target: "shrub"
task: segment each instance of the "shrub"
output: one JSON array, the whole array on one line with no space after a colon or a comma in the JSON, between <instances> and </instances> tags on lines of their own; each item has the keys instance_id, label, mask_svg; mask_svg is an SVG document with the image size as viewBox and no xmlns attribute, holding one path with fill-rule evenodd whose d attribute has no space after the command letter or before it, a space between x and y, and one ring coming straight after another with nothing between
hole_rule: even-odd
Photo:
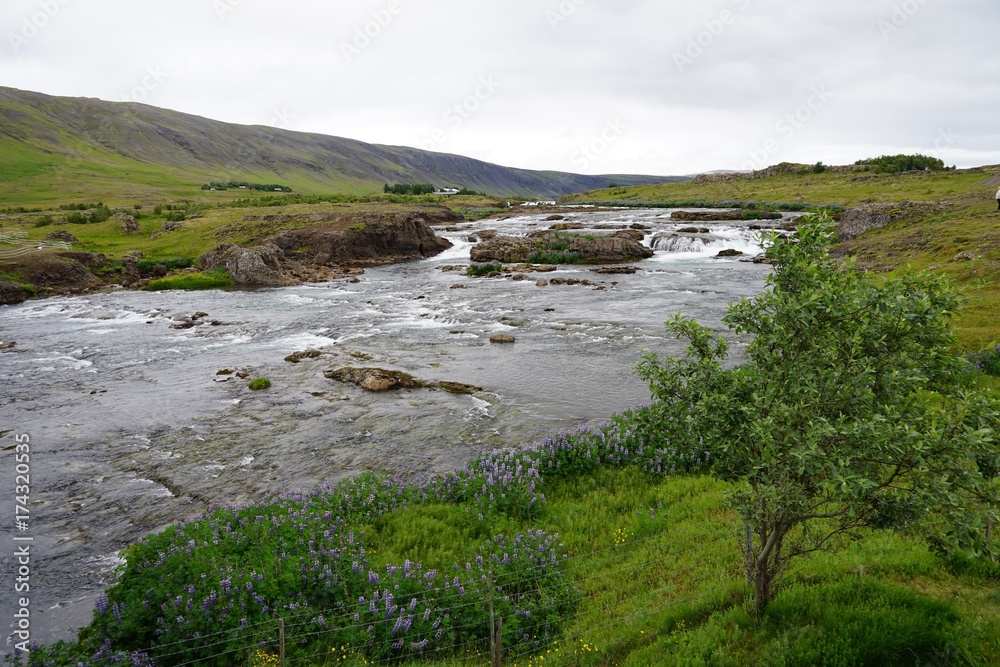
<instances>
[{"instance_id":1,"label":"shrub","mask_svg":"<svg viewBox=\"0 0 1000 667\"><path fill-rule=\"evenodd\" d=\"M69 213L66 217L66 222L72 224L86 224L89 219L82 214L76 211L74 211Z\"/></svg>"},{"instance_id":2,"label":"shrub","mask_svg":"<svg viewBox=\"0 0 1000 667\"><path fill-rule=\"evenodd\" d=\"M1000 344L994 348L985 350L971 355L969 358L976 369L988 375L1000 377Z\"/></svg>"},{"instance_id":3,"label":"shrub","mask_svg":"<svg viewBox=\"0 0 1000 667\"><path fill-rule=\"evenodd\" d=\"M181 211L169 211L165 217L166 221L177 222L181 222L186 220L186 216L185 212Z\"/></svg>"},{"instance_id":4,"label":"shrub","mask_svg":"<svg viewBox=\"0 0 1000 667\"><path fill-rule=\"evenodd\" d=\"M997 497L991 486L1000 464L992 428L1000 422L1000 410L988 399L960 386L962 366L953 354L950 320L959 306L956 294L945 278L929 274L907 275L874 283L846 264L828 256L837 228L825 215L802 224L796 244L773 240L766 249L775 269L761 295L732 304L722 321L737 334L752 335L742 366L726 369L727 340L681 314L667 324L668 330L689 341L687 358L662 360L650 354L639 367L664 415L663 426L678 443L703 441L716 454L714 473L723 480L741 483L729 500L747 527L746 568L755 592L755 612L759 615L771 601L776 581L792 558L824 548L833 537L855 535L861 527L922 528L940 553L968 550L991 554L989 516L995 516Z\"/></svg>"},{"instance_id":5,"label":"shrub","mask_svg":"<svg viewBox=\"0 0 1000 667\"><path fill-rule=\"evenodd\" d=\"M854 164L861 165L874 166L877 173L885 173L894 174L909 171L940 171L946 168L944 162L939 159L919 154L911 155L900 154L890 156L886 155L859 161Z\"/></svg>"},{"instance_id":6,"label":"shrub","mask_svg":"<svg viewBox=\"0 0 1000 667\"><path fill-rule=\"evenodd\" d=\"M112 215L111 209L102 205L90 212L88 216L90 223L99 223L108 220Z\"/></svg>"},{"instance_id":7,"label":"shrub","mask_svg":"<svg viewBox=\"0 0 1000 667\"><path fill-rule=\"evenodd\" d=\"M258 391L267 389L271 387L271 383L269 379L265 378L257 378L252 381L248 384L248 388L253 391Z\"/></svg>"},{"instance_id":8,"label":"shrub","mask_svg":"<svg viewBox=\"0 0 1000 667\"><path fill-rule=\"evenodd\" d=\"M472 264L467 270L467 275L470 276L477 277L503 271L503 265L496 261L483 264Z\"/></svg>"},{"instance_id":9,"label":"shrub","mask_svg":"<svg viewBox=\"0 0 1000 667\"><path fill-rule=\"evenodd\" d=\"M178 258L166 260L147 258L138 261L136 265L141 274L147 274L151 273L156 265L163 265L169 270L176 270L188 268L194 265L194 260L187 258Z\"/></svg>"},{"instance_id":10,"label":"shrub","mask_svg":"<svg viewBox=\"0 0 1000 667\"><path fill-rule=\"evenodd\" d=\"M34 227L43 227L48 226L53 224L53 219L51 215L43 215L34 221Z\"/></svg>"}]
</instances>

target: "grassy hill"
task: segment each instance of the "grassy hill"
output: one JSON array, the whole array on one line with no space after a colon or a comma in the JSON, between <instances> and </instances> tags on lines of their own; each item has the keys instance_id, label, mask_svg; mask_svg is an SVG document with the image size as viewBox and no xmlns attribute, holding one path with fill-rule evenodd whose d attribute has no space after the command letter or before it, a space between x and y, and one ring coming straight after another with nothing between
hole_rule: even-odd
<instances>
[{"instance_id":1,"label":"grassy hill","mask_svg":"<svg viewBox=\"0 0 1000 667\"><path fill-rule=\"evenodd\" d=\"M303 193L365 193L381 190L384 183L432 183L440 187L456 186L505 197L551 198L616 182L626 184L671 180L654 176L589 176L558 172L508 168L456 155L429 152L411 148L376 145L349 139L256 126L235 125L140 104L107 102L88 98L64 98L0 87L0 203L27 205L97 198L112 202L124 200L205 199L199 187L212 181L242 181L283 184Z\"/></svg>"},{"instance_id":2,"label":"grassy hill","mask_svg":"<svg viewBox=\"0 0 1000 667\"><path fill-rule=\"evenodd\" d=\"M843 243L842 250L874 273L891 274L907 267L944 272L964 288L968 304L957 323L960 342L973 350L1000 342L1000 217L994 196L1000 184L1000 165L975 169L894 174L882 174L855 168L814 173L808 165L782 165L763 174L709 175L688 182L594 190L562 198L565 203L597 203L621 206L712 206L793 208L803 210L830 208L838 212L846 208L888 205L880 208L898 220ZM927 207L908 207L906 202L926 203Z\"/></svg>"}]
</instances>

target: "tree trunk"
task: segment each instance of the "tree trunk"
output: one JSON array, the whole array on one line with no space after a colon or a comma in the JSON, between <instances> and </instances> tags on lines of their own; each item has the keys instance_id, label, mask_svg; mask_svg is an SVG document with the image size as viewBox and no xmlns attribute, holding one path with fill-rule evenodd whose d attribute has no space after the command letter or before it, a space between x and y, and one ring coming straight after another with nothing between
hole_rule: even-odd
<instances>
[{"instance_id":1,"label":"tree trunk","mask_svg":"<svg viewBox=\"0 0 1000 667\"><path fill-rule=\"evenodd\" d=\"M773 597L773 587L774 581L783 566L781 551L783 540L790 527L783 521L778 521L774 525L766 527L760 533L762 540L761 552L753 559L751 550L749 562L749 569L750 581L754 588L754 616L759 619Z\"/></svg>"}]
</instances>

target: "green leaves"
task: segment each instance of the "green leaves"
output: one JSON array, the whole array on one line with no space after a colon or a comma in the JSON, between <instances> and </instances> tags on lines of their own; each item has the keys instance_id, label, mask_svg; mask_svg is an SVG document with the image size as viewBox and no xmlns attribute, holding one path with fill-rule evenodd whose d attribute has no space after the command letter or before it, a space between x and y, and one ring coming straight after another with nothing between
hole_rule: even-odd
<instances>
[{"instance_id":1,"label":"green leaves","mask_svg":"<svg viewBox=\"0 0 1000 667\"><path fill-rule=\"evenodd\" d=\"M944 278L923 274L875 280L856 272L851 262L835 261L827 252L837 236L835 226L827 215L806 219L794 242L771 236L765 249L775 268L762 294L731 305L723 322L737 333L754 335L741 367L724 369L727 345L721 337L680 314L666 323L668 330L689 341L687 358L662 360L651 354L638 365L675 440L700 439L713 453L715 475L727 480L746 482L729 500L749 525L755 537L747 552L749 574L756 587L758 612L770 601L771 583L793 556L824 547L830 539L865 525L913 525L916 520L933 532L940 550L970 549L995 553L987 529L996 519L998 462L993 431L1000 422L996 402L962 390L963 364L953 353L950 321L959 306L956 294Z\"/></svg>"}]
</instances>

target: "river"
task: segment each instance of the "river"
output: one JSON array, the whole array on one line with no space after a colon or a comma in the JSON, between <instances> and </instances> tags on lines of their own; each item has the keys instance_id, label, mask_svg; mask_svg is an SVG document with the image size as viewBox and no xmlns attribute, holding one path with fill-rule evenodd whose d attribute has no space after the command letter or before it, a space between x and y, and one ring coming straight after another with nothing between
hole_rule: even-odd
<instances>
[{"instance_id":1,"label":"river","mask_svg":"<svg viewBox=\"0 0 1000 667\"><path fill-rule=\"evenodd\" d=\"M586 266L569 266L525 280L470 278L441 267L469 263L470 235L487 228L518 236L553 224L541 214L463 224L458 231L442 232L455 247L429 260L369 269L355 285L344 281L271 289L155 293L127 291L33 301L0 308L0 341L17 341L15 349L0 353L0 446L4 459L0 504L5 509L0 541L14 543L14 435L31 437L31 480L28 531L31 541L32 640L73 639L77 628L89 622L94 600L111 580L121 549L144 535L219 504L254 500L282 490L303 489L370 469L403 474L440 472L459 467L479 450L533 441L561 429L599 422L617 411L649 401L648 389L631 371L644 350L677 353L681 347L663 331L663 321L678 311L718 328L728 302L758 293L770 268L713 256L732 247L752 255L760 251L754 232L742 223L697 223L710 234L675 234L691 224L671 221L668 210L578 211L566 217L600 233L637 224L649 227L645 243L659 250L632 275L597 275ZM348 365L399 369L425 379L475 384L484 390L472 396L423 389L377 395L324 378L323 371ZM536 279L583 278L594 284L535 286ZM321 350L322 356L295 364L284 361L286 355L308 349ZM252 393L240 373L271 380L269 390ZM0 618L13 618L13 594L1 595ZM496 332L515 335L513 346L489 343ZM206 313L191 329L172 328L196 313ZM14 572L12 548L3 548L4 573Z\"/></svg>"}]
</instances>

